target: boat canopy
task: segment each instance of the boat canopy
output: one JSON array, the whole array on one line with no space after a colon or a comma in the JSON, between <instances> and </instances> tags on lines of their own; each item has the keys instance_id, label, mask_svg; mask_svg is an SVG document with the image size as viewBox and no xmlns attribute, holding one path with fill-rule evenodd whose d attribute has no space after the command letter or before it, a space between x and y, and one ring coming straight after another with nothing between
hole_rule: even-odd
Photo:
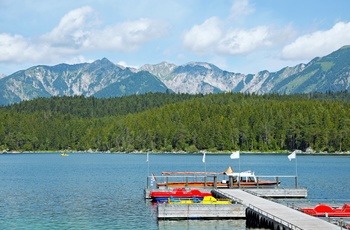
<instances>
[{"instance_id":1,"label":"boat canopy","mask_svg":"<svg viewBox=\"0 0 350 230\"><path fill-rule=\"evenodd\" d=\"M236 177L234 176L245 177L255 177L255 176L254 172L253 172L249 170L250 171L238 172L227 173L225 174L229 176L233 176Z\"/></svg>"}]
</instances>

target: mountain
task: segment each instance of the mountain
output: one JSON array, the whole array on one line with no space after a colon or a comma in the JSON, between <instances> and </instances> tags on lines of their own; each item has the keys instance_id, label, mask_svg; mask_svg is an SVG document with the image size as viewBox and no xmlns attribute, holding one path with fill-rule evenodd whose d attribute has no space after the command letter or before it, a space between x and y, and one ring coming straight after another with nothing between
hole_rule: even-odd
<instances>
[{"instance_id":1,"label":"mountain","mask_svg":"<svg viewBox=\"0 0 350 230\"><path fill-rule=\"evenodd\" d=\"M156 77L148 72L135 72L128 68L123 68L114 64L107 59L103 58L92 63L86 63L73 65L61 64L54 66L43 66L43 65L32 67L26 70L19 71L13 74L0 79L0 105L4 105L40 97L62 96L65 95L69 96L80 95L102 97L111 97L150 92L165 92L170 90Z\"/></svg>"},{"instance_id":2,"label":"mountain","mask_svg":"<svg viewBox=\"0 0 350 230\"><path fill-rule=\"evenodd\" d=\"M178 66L174 64L163 62L153 65L147 64L138 69L127 68L114 64L105 58L91 63L85 63L73 65L61 64L54 66L45 66L41 65L32 67L26 70L22 70L8 76L0 76L0 106L40 97L83 95L99 97L114 97L133 94L140 94L150 92L170 92L195 94L200 93L204 94L211 93L231 92L254 93L260 94L273 93L289 94L313 92L340 91L348 90L350 83L350 46L345 46L324 57L318 57L306 64L300 64L293 67L286 67L276 72L262 71L255 74L244 74L225 71L212 64L203 62L193 62Z\"/></svg>"},{"instance_id":3,"label":"mountain","mask_svg":"<svg viewBox=\"0 0 350 230\"><path fill-rule=\"evenodd\" d=\"M343 91L349 89L350 79L350 46L344 46L338 50L324 57L319 58L315 58L298 72L294 74L275 85L272 91L287 93L301 93L319 91L317 92L336 91Z\"/></svg>"},{"instance_id":4,"label":"mountain","mask_svg":"<svg viewBox=\"0 0 350 230\"><path fill-rule=\"evenodd\" d=\"M145 69L158 77L168 88L177 93L187 93L191 94L204 93L202 94L213 93L226 92L233 91L234 85L246 76L242 74L237 74L224 71L220 69L214 65L209 63L199 62L192 62L184 65L178 66L171 65L167 64L164 68L167 74L160 74L155 70L159 69L159 64L157 68L141 67L141 69Z\"/></svg>"},{"instance_id":5,"label":"mountain","mask_svg":"<svg viewBox=\"0 0 350 230\"><path fill-rule=\"evenodd\" d=\"M194 62L176 67L170 64L164 63L152 66L146 65L140 68L148 71L155 75L164 82L167 87L177 93L189 93L193 94L200 93L234 92L251 93L263 94L270 93L285 93L289 94L298 93L334 91L341 91L349 89L350 72L350 46L344 46L338 50L324 57L319 57L314 59L307 64L300 64L293 67L286 67L277 72L261 71L255 74L243 74L230 72L222 70L210 63Z\"/></svg>"},{"instance_id":6,"label":"mountain","mask_svg":"<svg viewBox=\"0 0 350 230\"><path fill-rule=\"evenodd\" d=\"M156 77L150 73L146 71L141 71L134 74L129 77L113 83L97 92L93 96L100 98L113 97L117 97L126 95L137 94L144 94L150 92L166 92L170 90Z\"/></svg>"}]
</instances>

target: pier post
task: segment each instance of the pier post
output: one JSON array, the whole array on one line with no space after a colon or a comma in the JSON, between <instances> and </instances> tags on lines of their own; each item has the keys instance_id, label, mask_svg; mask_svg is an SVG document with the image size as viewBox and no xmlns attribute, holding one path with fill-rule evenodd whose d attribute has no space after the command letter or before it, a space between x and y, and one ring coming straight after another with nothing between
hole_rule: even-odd
<instances>
[{"instance_id":1,"label":"pier post","mask_svg":"<svg viewBox=\"0 0 350 230\"><path fill-rule=\"evenodd\" d=\"M168 177L166 177L166 189L168 189Z\"/></svg>"},{"instance_id":2,"label":"pier post","mask_svg":"<svg viewBox=\"0 0 350 230\"><path fill-rule=\"evenodd\" d=\"M276 188L278 188L278 180L279 182L278 176L276 176Z\"/></svg>"},{"instance_id":3,"label":"pier post","mask_svg":"<svg viewBox=\"0 0 350 230\"><path fill-rule=\"evenodd\" d=\"M188 187L188 177L186 177L186 186L184 187Z\"/></svg>"},{"instance_id":4,"label":"pier post","mask_svg":"<svg viewBox=\"0 0 350 230\"><path fill-rule=\"evenodd\" d=\"M295 178L295 188L298 188L298 179L296 175Z\"/></svg>"},{"instance_id":5,"label":"pier post","mask_svg":"<svg viewBox=\"0 0 350 230\"><path fill-rule=\"evenodd\" d=\"M147 188L149 189L150 188L149 177L148 175L147 177Z\"/></svg>"},{"instance_id":6,"label":"pier post","mask_svg":"<svg viewBox=\"0 0 350 230\"><path fill-rule=\"evenodd\" d=\"M216 190L217 186L217 176L214 176L214 187Z\"/></svg>"},{"instance_id":7,"label":"pier post","mask_svg":"<svg viewBox=\"0 0 350 230\"><path fill-rule=\"evenodd\" d=\"M204 187L206 190L207 186L207 176L205 176L204 179Z\"/></svg>"},{"instance_id":8,"label":"pier post","mask_svg":"<svg viewBox=\"0 0 350 230\"><path fill-rule=\"evenodd\" d=\"M232 189L233 187L233 176L229 176L229 188Z\"/></svg>"},{"instance_id":9,"label":"pier post","mask_svg":"<svg viewBox=\"0 0 350 230\"><path fill-rule=\"evenodd\" d=\"M259 189L259 177L256 177L257 183L257 189Z\"/></svg>"}]
</instances>

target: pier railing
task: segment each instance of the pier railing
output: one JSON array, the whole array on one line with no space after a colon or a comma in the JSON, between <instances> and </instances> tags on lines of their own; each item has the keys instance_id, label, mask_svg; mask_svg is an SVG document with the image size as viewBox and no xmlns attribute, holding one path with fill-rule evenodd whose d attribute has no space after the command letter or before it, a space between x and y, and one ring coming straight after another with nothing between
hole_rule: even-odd
<instances>
[{"instance_id":1,"label":"pier railing","mask_svg":"<svg viewBox=\"0 0 350 230\"><path fill-rule=\"evenodd\" d=\"M147 177L147 188L155 188L159 185L164 188L168 189L171 182L183 182L175 187L188 187L195 182L198 184L198 187L207 188L226 188L224 187L231 188L242 188L238 182L238 186L233 186L232 180L222 175L176 175L156 176L152 175ZM290 176L281 175L277 176L257 176L257 180L266 180L267 177L271 181L277 181L275 188L298 188L298 180L297 176ZM267 188L263 185L258 183L252 187L259 189L260 188ZM244 188L248 188L248 186L244 186ZM271 186L268 187L271 188Z\"/></svg>"},{"instance_id":2,"label":"pier railing","mask_svg":"<svg viewBox=\"0 0 350 230\"><path fill-rule=\"evenodd\" d=\"M257 176L257 178L258 180L262 178L273 178L277 181L275 182L281 182L282 185L289 188L298 188L298 177L294 175L264 175L260 176Z\"/></svg>"}]
</instances>

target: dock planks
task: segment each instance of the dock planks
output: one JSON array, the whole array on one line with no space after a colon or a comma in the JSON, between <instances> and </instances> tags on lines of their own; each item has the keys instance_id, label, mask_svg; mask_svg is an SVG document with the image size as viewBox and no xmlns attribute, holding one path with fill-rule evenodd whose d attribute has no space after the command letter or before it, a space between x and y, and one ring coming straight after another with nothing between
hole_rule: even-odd
<instances>
[{"instance_id":1,"label":"dock planks","mask_svg":"<svg viewBox=\"0 0 350 230\"><path fill-rule=\"evenodd\" d=\"M334 225L316 217L311 216L272 201L253 195L241 190L233 189L217 189L216 192L228 198L236 201L248 207L254 207L262 211L261 215L266 215L266 213L280 219L282 223L287 223L295 226L301 229L309 229L326 230L339 229L339 226Z\"/></svg>"}]
</instances>

